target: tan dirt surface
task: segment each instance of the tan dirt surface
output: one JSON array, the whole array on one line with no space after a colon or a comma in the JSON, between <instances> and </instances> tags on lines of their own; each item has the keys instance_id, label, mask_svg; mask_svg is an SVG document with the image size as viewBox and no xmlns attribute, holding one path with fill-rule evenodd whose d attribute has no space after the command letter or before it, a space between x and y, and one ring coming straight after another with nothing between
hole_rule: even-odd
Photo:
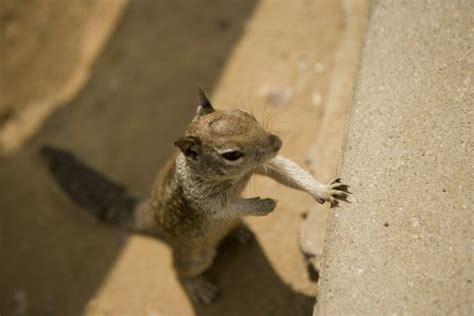
<instances>
[{"instance_id":1,"label":"tan dirt surface","mask_svg":"<svg viewBox=\"0 0 474 316\"><path fill-rule=\"evenodd\" d=\"M223 291L220 300L212 306L193 306L178 283L171 265L170 251L162 242L153 239L128 234L97 222L71 203L53 182L38 157L38 148L45 143L60 145L74 152L91 165L136 191L148 192L158 170L174 150L172 143L182 132L195 112L197 87L201 85L209 91L217 108L226 109L240 107L251 111L284 141L282 153L304 166L309 149L316 141L326 111L325 102L333 76L334 58L344 31L344 9L339 1L255 1L251 0L219 1L204 0L200 1L133 1L128 4L112 37L95 63L90 80L77 98L51 116L39 134L18 154L0 161L0 277L0 314L55 315L310 315L317 285L310 281L298 243L299 229L303 214L316 203L307 195L284 187L266 179L255 179L245 194L277 198L279 203L275 212L264 218L247 218L257 240L249 246L225 245L211 271ZM343 112L334 119L345 119Z\"/></svg>"},{"instance_id":2,"label":"tan dirt surface","mask_svg":"<svg viewBox=\"0 0 474 316\"><path fill-rule=\"evenodd\" d=\"M114 29L126 4L126 0L97 0L93 1L73 0L35 0L27 1L3 0L0 4L0 156L8 156L20 148L29 138L35 134L49 115L56 109L75 97L89 77L90 68Z\"/></svg>"}]
</instances>

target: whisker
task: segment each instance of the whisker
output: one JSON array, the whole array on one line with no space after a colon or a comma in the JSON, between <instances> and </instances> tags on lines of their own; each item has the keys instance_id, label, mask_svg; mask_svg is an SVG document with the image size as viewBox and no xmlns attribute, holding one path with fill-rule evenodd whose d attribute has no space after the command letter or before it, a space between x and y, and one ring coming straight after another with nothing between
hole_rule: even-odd
<instances>
[{"instance_id":1,"label":"whisker","mask_svg":"<svg viewBox=\"0 0 474 316\"><path fill-rule=\"evenodd\" d=\"M252 193L252 196L256 194L257 190L256 189L256 177L254 174L251 178L251 185L248 186L251 187L251 192L249 193Z\"/></svg>"},{"instance_id":2,"label":"whisker","mask_svg":"<svg viewBox=\"0 0 474 316\"><path fill-rule=\"evenodd\" d=\"M271 122L269 125L269 130L273 132L278 131L276 130L281 130L281 129L289 126L289 122L285 122L287 121L283 122Z\"/></svg>"},{"instance_id":3,"label":"whisker","mask_svg":"<svg viewBox=\"0 0 474 316\"><path fill-rule=\"evenodd\" d=\"M270 108L270 109L267 116L267 129L272 130L274 125L275 125L273 121L274 121L276 116L277 116L277 111L273 109Z\"/></svg>"},{"instance_id":4,"label":"whisker","mask_svg":"<svg viewBox=\"0 0 474 316\"><path fill-rule=\"evenodd\" d=\"M266 130L267 125L266 116L267 104L266 102L263 106L262 111L262 116L261 114L262 120L262 125Z\"/></svg>"}]
</instances>

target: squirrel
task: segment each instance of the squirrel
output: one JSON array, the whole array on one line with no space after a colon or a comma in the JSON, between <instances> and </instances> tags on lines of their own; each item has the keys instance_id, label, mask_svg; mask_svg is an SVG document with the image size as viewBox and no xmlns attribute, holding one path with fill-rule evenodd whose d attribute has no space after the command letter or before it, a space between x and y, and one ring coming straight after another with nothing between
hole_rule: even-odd
<instances>
[{"instance_id":1,"label":"squirrel","mask_svg":"<svg viewBox=\"0 0 474 316\"><path fill-rule=\"evenodd\" d=\"M337 178L328 184L322 184L292 161L277 154L283 144L280 138L264 129L254 116L243 110L232 110L224 111L215 109L204 91L199 89L199 103L195 117L186 129L184 135L174 142L179 149L173 158L169 160L159 173L152 188L150 198L141 198L133 195L122 186L115 183L99 172L87 166L67 151L51 146L42 146L41 153L55 179L72 201L102 221L120 226L125 229L154 236L163 240L172 248L173 264L177 275L189 297L196 303L211 303L217 298L218 287L202 275L213 263L217 247L222 239L233 232L238 231L243 243L254 235L242 222L243 216L266 216L275 209L277 201L270 198L242 198L241 194L252 175L257 174L269 177L286 186L307 192L321 204L328 202L335 208L340 200L347 202L350 187Z\"/></svg>"}]
</instances>

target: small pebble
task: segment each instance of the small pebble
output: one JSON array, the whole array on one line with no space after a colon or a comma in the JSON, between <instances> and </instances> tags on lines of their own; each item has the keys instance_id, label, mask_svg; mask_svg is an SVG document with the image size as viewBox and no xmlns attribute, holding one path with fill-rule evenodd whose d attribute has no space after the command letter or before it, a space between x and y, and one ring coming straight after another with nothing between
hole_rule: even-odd
<instances>
[{"instance_id":1,"label":"small pebble","mask_svg":"<svg viewBox=\"0 0 474 316\"><path fill-rule=\"evenodd\" d=\"M310 62L308 58L304 56L303 56L298 59L298 67L300 71L304 71L307 70L310 65Z\"/></svg>"},{"instance_id":2,"label":"small pebble","mask_svg":"<svg viewBox=\"0 0 474 316\"><path fill-rule=\"evenodd\" d=\"M323 64L319 63L318 63L314 65L314 70L316 73L317 74L323 74L325 70L325 66Z\"/></svg>"},{"instance_id":3,"label":"small pebble","mask_svg":"<svg viewBox=\"0 0 474 316\"><path fill-rule=\"evenodd\" d=\"M271 88L266 95L267 101L269 104L275 107L281 106L289 102L293 94L293 90L289 87L284 87L278 88L274 87L276 88Z\"/></svg>"},{"instance_id":4,"label":"small pebble","mask_svg":"<svg viewBox=\"0 0 474 316\"><path fill-rule=\"evenodd\" d=\"M384 225L385 227L389 227L389 222L385 222Z\"/></svg>"},{"instance_id":5,"label":"small pebble","mask_svg":"<svg viewBox=\"0 0 474 316\"><path fill-rule=\"evenodd\" d=\"M319 92L314 92L312 96L312 101L313 105L318 106L320 106L322 102L322 98Z\"/></svg>"}]
</instances>

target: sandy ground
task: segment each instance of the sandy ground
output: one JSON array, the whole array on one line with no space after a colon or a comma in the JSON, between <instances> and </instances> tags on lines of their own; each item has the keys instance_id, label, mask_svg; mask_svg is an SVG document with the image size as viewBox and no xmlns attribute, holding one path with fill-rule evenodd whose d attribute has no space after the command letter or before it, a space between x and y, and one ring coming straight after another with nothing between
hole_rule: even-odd
<instances>
[{"instance_id":1,"label":"sandy ground","mask_svg":"<svg viewBox=\"0 0 474 316\"><path fill-rule=\"evenodd\" d=\"M222 250L211 272L222 289L221 300L212 306L193 306L178 283L172 268L169 248L157 240L128 234L96 222L70 203L55 185L38 158L37 150L42 144L53 143L70 149L89 163L135 191L148 192L159 168L174 150L172 143L180 135L195 111L197 86L202 86L209 90L216 107L223 109L241 107L250 110L284 139L283 154L303 165L312 144L316 141L325 112L325 101L332 78L334 55L344 29L343 9L338 1L266 1L236 0L231 2L208 1L132 1L125 10L117 28L95 65L89 82L77 98L51 116L43 129L23 150L11 158L0 161L0 276L0 315L57 315L310 315L317 285L309 279L298 243L298 233L303 214L316 203L310 197L267 180L255 179L246 193L277 198L279 202L276 212L264 218L247 218L257 237L255 243L244 247L228 244Z\"/></svg>"},{"instance_id":2,"label":"sandy ground","mask_svg":"<svg viewBox=\"0 0 474 316\"><path fill-rule=\"evenodd\" d=\"M0 156L5 157L13 153L31 137L36 133L51 113L60 106L70 101L79 93L89 77L92 65L113 31L125 5L127 0L97 0L93 1L73 0L66 1L58 0L35 0L27 1L3 0L0 5Z\"/></svg>"}]
</instances>

